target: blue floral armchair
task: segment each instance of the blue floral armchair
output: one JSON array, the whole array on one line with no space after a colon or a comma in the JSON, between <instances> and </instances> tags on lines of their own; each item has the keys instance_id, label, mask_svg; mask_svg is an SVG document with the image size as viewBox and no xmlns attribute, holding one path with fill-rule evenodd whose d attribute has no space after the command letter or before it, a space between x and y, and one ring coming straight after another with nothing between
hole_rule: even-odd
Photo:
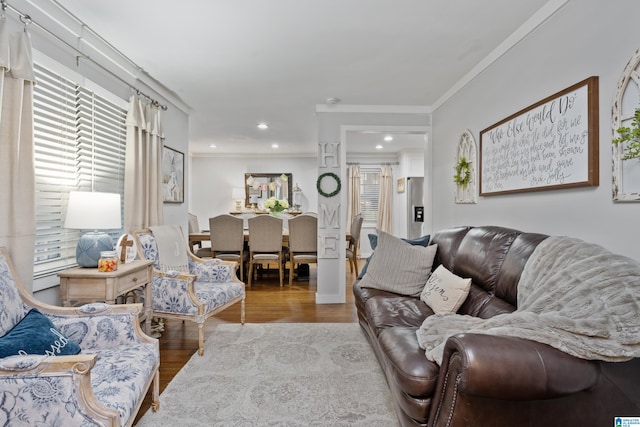
<instances>
[{"instance_id":1,"label":"blue floral armchair","mask_svg":"<svg viewBox=\"0 0 640 427\"><path fill-rule=\"evenodd\" d=\"M26 329L38 336L40 332L36 326L24 325L32 312L37 311L47 325L46 330L52 332L56 338L43 355L32 354L28 347L31 343L22 339L17 342L20 349L16 354L0 358L0 425L13 426L131 426L147 392L152 388L152 410L159 409L159 341L144 334L140 328L139 315L142 309L142 304L112 305L101 303L89 304L79 307L58 307L45 304L32 297L18 280L6 248L0 248L0 348L5 354L11 347L7 343L19 328ZM60 350L72 346L79 349L79 354L67 355Z\"/></svg>"},{"instance_id":2,"label":"blue floral armchair","mask_svg":"<svg viewBox=\"0 0 640 427\"><path fill-rule=\"evenodd\" d=\"M236 278L237 263L232 261L210 260L204 260L195 256L187 247L184 241L182 246L187 253L189 273L176 271L162 271L159 261L158 245L152 231L146 229L132 233L137 241L138 253L141 258L154 261L154 268L152 286L152 308L154 317L190 320L198 324L199 347L198 352L201 356L204 352L204 324L207 319L235 304L240 302L240 320L243 325L245 321L245 284Z\"/></svg>"}]
</instances>

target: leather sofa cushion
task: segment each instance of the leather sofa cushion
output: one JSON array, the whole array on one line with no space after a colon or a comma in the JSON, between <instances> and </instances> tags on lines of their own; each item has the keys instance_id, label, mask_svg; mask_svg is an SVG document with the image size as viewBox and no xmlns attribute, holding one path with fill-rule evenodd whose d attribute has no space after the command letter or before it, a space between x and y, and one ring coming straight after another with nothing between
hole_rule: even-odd
<instances>
[{"instance_id":1,"label":"leather sofa cushion","mask_svg":"<svg viewBox=\"0 0 640 427\"><path fill-rule=\"evenodd\" d=\"M353 291L355 299L355 304L358 310L364 313L366 301L373 297L378 296L393 297L397 295L387 291L370 288L366 288L359 286L359 281L356 281L353 286Z\"/></svg>"},{"instance_id":2,"label":"leather sofa cushion","mask_svg":"<svg viewBox=\"0 0 640 427\"><path fill-rule=\"evenodd\" d=\"M495 291L495 295L499 298L515 306L517 303L517 295L518 283L525 265L527 261L539 243L546 239L547 235L532 233L523 233L517 237L511 246L505 258L499 275L496 282Z\"/></svg>"},{"instance_id":3,"label":"leather sofa cushion","mask_svg":"<svg viewBox=\"0 0 640 427\"><path fill-rule=\"evenodd\" d=\"M416 334L417 327L393 327L381 331L379 337L379 345L387 366L387 375L391 375L394 381L398 385L402 392L414 397L420 397L429 398L433 397L440 369L436 363L427 360L425 353L418 345Z\"/></svg>"},{"instance_id":4,"label":"leather sofa cushion","mask_svg":"<svg viewBox=\"0 0 640 427\"><path fill-rule=\"evenodd\" d=\"M376 335L379 335L382 329L397 327L420 327L426 317L434 314L432 310L423 302L418 298L406 296L387 297L381 296L370 298L365 305L365 311L369 324L376 331Z\"/></svg>"},{"instance_id":5,"label":"leather sofa cushion","mask_svg":"<svg viewBox=\"0 0 640 427\"><path fill-rule=\"evenodd\" d=\"M441 264L451 272L453 269L454 262L460 243L471 228L472 227L458 227L440 231L432 235L430 242L430 244L438 244L438 249L434 260L433 267L436 267Z\"/></svg>"},{"instance_id":6,"label":"leather sofa cushion","mask_svg":"<svg viewBox=\"0 0 640 427\"><path fill-rule=\"evenodd\" d=\"M453 272L462 277L469 277L473 279L473 283L481 287L488 292L494 294L496 282L504 260L513 242L520 233L515 230L499 227L475 227L468 232L460 244L454 263Z\"/></svg>"},{"instance_id":7,"label":"leather sofa cushion","mask_svg":"<svg viewBox=\"0 0 640 427\"><path fill-rule=\"evenodd\" d=\"M489 318L499 314L513 312L516 308L516 307L490 294L478 286L472 283L472 285L468 297L458 311L458 314L464 314L476 317L485 318Z\"/></svg>"}]
</instances>

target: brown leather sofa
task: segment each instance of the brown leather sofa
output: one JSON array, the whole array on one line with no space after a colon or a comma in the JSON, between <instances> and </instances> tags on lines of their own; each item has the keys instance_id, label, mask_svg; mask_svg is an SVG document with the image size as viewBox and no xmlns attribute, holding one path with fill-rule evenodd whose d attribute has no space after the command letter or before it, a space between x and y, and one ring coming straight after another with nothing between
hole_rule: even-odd
<instances>
[{"instance_id":1,"label":"brown leather sofa","mask_svg":"<svg viewBox=\"0 0 640 427\"><path fill-rule=\"evenodd\" d=\"M614 416L640 416L640 358L618 364L579 359L544 344L520 338L474 334L458 334L446 342L442 367L428 360L417 342L416 332L425 318L434 312L418 298L399 295L376 289L362 288L357 280L353 286L359 322L372 346L385 375L392 394L400 423L404 426L599 426L614 425ZM433 269L441 264L459 276L472 278L471 292L457 313L486 318L515 310L519 278L527 260L538 244L549 236L493 226L452 228L435 233L430 242L438 247Z\"/></svg>"}]
</instances>

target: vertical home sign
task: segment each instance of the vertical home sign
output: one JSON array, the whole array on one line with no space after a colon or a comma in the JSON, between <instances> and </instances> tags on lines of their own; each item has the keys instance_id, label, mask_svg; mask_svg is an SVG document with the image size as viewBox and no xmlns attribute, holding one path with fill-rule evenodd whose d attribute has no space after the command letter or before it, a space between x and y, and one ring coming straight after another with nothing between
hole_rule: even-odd
<instances>
[{"instance_id":1,"label":"vertical home sign","mask_svg":"<svg viewBox=\"0 0 640 427\"><path fill-rule=\"evenodd\" d=\"M521 192L598 185L599 175L598 112L598 76L592 76L508 117L480 133L480 195L485 196Z\"/></svg>"},{"instance_id":2,"label":"vertical home sign","mask_svg":"<svg viewBox=\"0 0 640 427\"><path fill-rule=\"evenodd\" d=\"M317 183L317 188L319 195L319 210L318 214L319 224L318 247L318 258L333 259L339 258L340 250L339 246L340 240L338 231L340 228L340 203L331 203L333 197L339 193L341 188L340 178L336 173L328 171L331 169L339 173L339 142L333 142L331 143L319 142L319 169L323 172L319 175ZM332 178L336 182L330 182ZM328 189L330 185L332 189Z\"/></svg>"}]
</instances>

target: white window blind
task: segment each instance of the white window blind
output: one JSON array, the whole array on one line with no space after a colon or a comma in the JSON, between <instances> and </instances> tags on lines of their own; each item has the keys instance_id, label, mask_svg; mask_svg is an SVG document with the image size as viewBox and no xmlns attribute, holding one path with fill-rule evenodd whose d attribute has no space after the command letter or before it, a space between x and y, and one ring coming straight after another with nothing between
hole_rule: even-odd
<instances>
[{"instance_id":1,"label":"white window blind","mask_svg":"<svg viewBox=\"0 0 640 427\"><path fill-rule=\"evenodd\" d=\"M380 178L380 167L368 168L360 167L360 207L363 218L363 222L376 224L377 218L379 194Z\"/></svg>"},{"instance_id":2,"label":"white window blind","mask_svg":"<svg viewBox=\"0 0 640 427\"><path fill-rule=\"evenodd\" d=\"M34 123L36 202L36 241L34 259L34 278L50 275L75 263L75 246L82 231L63 228L69 190L110 192L124 194L124 166L126 135L126 110L103 97L56 73L36 64L35 66L37 83L34 88ZM107 230L115 240L121 234L121 230Z\"/></svg>"}]
</instances>

